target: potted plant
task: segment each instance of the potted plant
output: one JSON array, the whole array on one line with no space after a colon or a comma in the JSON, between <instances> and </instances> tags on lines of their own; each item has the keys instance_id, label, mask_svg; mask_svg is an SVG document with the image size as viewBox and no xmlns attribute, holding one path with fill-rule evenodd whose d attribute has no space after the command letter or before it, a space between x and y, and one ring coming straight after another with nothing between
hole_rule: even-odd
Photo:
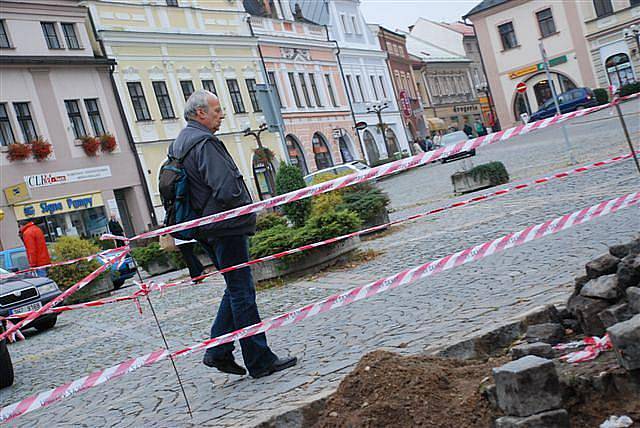
<instances>
[{"instance_id":1,"label":"potted plant","mask_svg":"<svg viewBox=\"0 0 640 428\"><path fill-rule=\"evenodd\" d=\"M87 156L96 156L98 151L101 146L100 140L94 137L90 136L84 136L80 138L82 147Z\"/></svg>"},{"instance_id":2,"label":"potted plant","mask_svg":"<svg viewBox=\"0 0 640 428\"><path fill-rule=\"evenodd\" d=\"M110 133L106 133L102 135L99 137L101 149L104 152L112 153L116 148L117 147L117 143L114 136Z\"/></svg>"},{"instance_id":3,"label":"potted plant","mask_svg":"<svg viewBox=\"0 0 640 428\"><path fill-rule=\"evenodd\" d=\"M8 146L8 150L7 157L10 161L15 161L24 160L28 158L32 153L32 147L28 144L16 142Z\"/></svg>"},{"instance_id":4,"label":"potted plant","mask_svg":"<svg viewBox=\"0 0 640 428\"><path fill-rule=\"evenodd\" d=\"M274 158L275 156L273 152L268 148L264 147L259 147L254 150L254 153L258 161L265 164L269 164Z\"/></svg>"},{"instance_id":5,"label":"potted plant","mask_svg":"<svg viewBox=\"0 0 640 428\"><path fill-rule=\"evenodd\" d=\"M38 138L34 140L30 143L33 156L37 161L42 161L48 159L52 152L52 145L47 140L42 137L38 137Z\"/></svg>"}]
</instances>

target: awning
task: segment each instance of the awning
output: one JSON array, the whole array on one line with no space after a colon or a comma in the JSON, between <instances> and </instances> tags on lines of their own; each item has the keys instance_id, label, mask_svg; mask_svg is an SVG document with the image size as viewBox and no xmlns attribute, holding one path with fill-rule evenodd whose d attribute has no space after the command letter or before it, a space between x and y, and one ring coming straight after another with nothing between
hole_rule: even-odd
<instances>
[{"instance_id":1,"label":"awning","mask_svg":"<svg viewBox=\"0 0 640 428\"><path fill-rule=\"evenodd\" d=\"M433 131L445 130L448 128L447 127L443 119L437 118L426 118L430 130Z\"/></svg>"}]
</instances>

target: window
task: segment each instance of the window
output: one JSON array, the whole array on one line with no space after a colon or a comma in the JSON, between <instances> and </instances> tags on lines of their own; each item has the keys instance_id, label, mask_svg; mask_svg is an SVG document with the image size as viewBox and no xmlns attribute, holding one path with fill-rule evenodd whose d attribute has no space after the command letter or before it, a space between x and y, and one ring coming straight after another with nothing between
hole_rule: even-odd
<instances>
[{"instance_id":1,"label":"window","mask_svg":"<svg viewBox=\"0 0 640 428\"><path fill-rule=\"evenodd\" d=\"M6 146L10 144L13 144L15 140L11 125L6 108L6 104L2 103L0 106L0 146Z\"/></svg>"},{"instance_id":2,"label":"window","mask_svg":"<svg viewBox=\"0 0 640 428\"><path fill-rule=\"evenodd\" d=\"M613 13L613 9L612 5L611 0L593 0L595 10L597 17L601 17L612 14Z\"/></svg>"},{"instance_id":3,"label":"window","mask_svg":"<svg viewBox=\"0 0 640 428\"><path fill-rule=\"evenodd\" d=\"M307 105L308 106L310 107L314 105L312 104L308 90L306 81L305 76L302 72L298 74L300 80L301 86L302 91Z\"/></svg>"},{"instance_id":4,"label":"window","mask_svg":"<svg viewBox=\"0 0 640 428\"><path fill-rule=\"evenodd\" d=\"M178 1L179 0L166 0L167 7L168 6L179 6Z\"/></svg>"},{"instance_id":5,"label":"window","mask_svg":"<svg viewBox=\"0 0 640 428\"><path fill-rule=\"evenodd\" d=\"M90 122L95 135L100 135L105 134L105 130L103 124L100 114L98 103L98 99L84 99L85 105Z\"/></svg>"},{"instance_id":6,"label":"window","mask_svg":"<svg viewBox=\"0 0 640 428\"><path fill-rule=\"evenodd\" d=\"M61 49L61 47L56 30L54 22L41 22L41 24L47 45L49 49Z\"/></svg>"},{"instance_id":7,"label":"window","mask_svg":"<svg viewBox=\"0 0 640 428\"><path fill-rule=\"evenodd\" d=\"M63 23L61 24L67 47L70 49L81 49L75 30L75 27L73 23Z\"/></svg>"},{"instance_id":8,"label":"window","mask_svg":"<svg viewBox=\"0 0 640 428\"><path fill-rule=\"evenodd\" d=\"M144 94L141 83L139 82L128 82L127 85L130 95L132 103L135 113L137 121L151 120L151 118Z\"/></svg>"},{"instance_id":9,"label":"window","mask_svg":"<svg viewBox=\"0 0 640 428\"><path fill-rule=\"evenodd\" d=\"M345 33L350 34L351 32L349 28L349 27L346 15L340 15L342 25Z\"/></svg>"},{"instance_id":10,"label":"window","mask_svg":"<svg viewBox=\"0 0 640 428\"><path fill-rule=\"evenodd\" d=\"M547 37L555 33L556 29L551 9L548 8L543 10L536 13L537 18L540 31L542 38Z\"/></svg>"},{"instance_id":11,"label":"window","mask_svg":"<svg viewBox=\"0 0 640 428\"><path fill-rule=\"evenodd\" d=\"M334 107L338 107L338 105L336 101L335 94L333 88L331 76L329 74L325 74L325 78L327 85L328 90L332 104Z\"/></svg>"},{"instance_id":12,"label":"window","mask_svg":"<svg viewBox=\"0 0 640 428\"><path fill-rule=\"evenodd\" d=\"M185 101L189 98L194 91L194 86L192 81L188 80L183 80L185 81L180 81L180 85L184 96Z\"/></svg>"},{"instance_id":13,"label":"window","mask_svg":"<svg viewBox=\"0 0 640 428\"><path fill-rule=\"evenodd\" d=\"M275 72L268 72L268 75L269 83L272 89L275 93L277 97L277 100L279 104L279 106L282 106L282 101L280 96L280 92L276 82Z\"/></svg>"},{"instance_id":14,"label":"window","mask_svg":"<svg viewBox=\"0 0 640 428\"><path fill-rule=\"evenodd\" d=\"M355 93L353 89L352 79L351 75L347 75L346 78L347 80L348 90L351 95L351 98L355 101L357 102L358 101L355 96Z\"/></svg>"},{"instance_id":15,"label":"window","mask_svg":"<svg viewBox=\"0 0 640 428\"><path fill-rule=\"evenodd\" d=\"M363 89L360 75L356 75L356 80L358 85L359 91L362 101L365 101L366 99Z\"/></svg>"},{"instance_id":16,"label":"window","mask_svg":"<svg viewBox=\"0 0 640 428\"><path fill-rule=\"evenodd\" d=\"M321 133L315 132L312 138L312 147L316 164L318 170L331 167L333 166L333 163L325 137Z\"/></svg>"},{"instance_id":17,"label":"window","mask_svg":"<svg viewBox=\"0 0 640 428\"><path fill-rule=\"evenodd\" d=\"M498 26L498 28L503 47L504 50L515 48L517 45L517 41L512 21Z\"/></svg>"},{"instance_id":18,"label":"window","mask_svg":"<svg viewBox=\"0 0 640 428\"><path fill-rule=\"evenodd\" d=\"M379 76L380 85L382 90L383 96L386 100L387 96L386 89L384 84L383 77L381 76Z\"/></svg>"},{"instance_id":19,"label":"window","mask_svg":"<svg viewBox=\"0 0 640 428\"><path fill-rule=\"evenodd\" d=\"M176 118L172 107L171 101L166 85L165 81L153 81L152 84L162 119L171 119Z\"/></svg>"},{"instance_id":20,"label":"window","mask_svg":"<svg viewBox=\"0 0 640 428\"><path fill-rule=\"evenodd\" d=\"M227 84L232 101L233 107L235 113L246 113L240 90L238 83L236 79L227 79Z\"/></svg>"},{"instance_id":21,"label":"window","mask_svg":"<svg viewBox=\"0 0 640 428\"><path fill-rule=\"evenodd\" d=\"M203 80L201 81L203 89L208 91L214 94L217 94L217 91L213 80Z\"/></svg>"},{"instance_id":22,"label":"window","mask_svg":"<svg viewBox=\"0 0 640 428\"><path fill-rule=\"evenodd\" d=\"M290 84L293 94L295 103L298 108L302 107L300 96L298 92L294 74L293 72L289 72L288 75L289 80Z\"/></svg>"},{"instance_id":23,"label":"window","mask_svg":"<svg viewBox=\"0 0 640 428\"><path fill-rule=\"evenodd\" d=\"M29 142L36 139L37 135L34 123L30 113L29 104L28 102L21 102L19 103L14 103L14 108L16 112L17 119L22 131L24 138L25 142Z\"/></svg>"},{"instance_id":24,"label":"window","mask_svg":"<svg viewBox=\"0 0 640 428\"><path fill-rule=\"evenodd\" d=\"M75 139L79 139L87 134L79 107L78 100L64 100L67 112L72 128Z\"/></svg>"},{"instance_id":25,"label":"window","mask_svg":"<svg viewBox=\"0 0 640 428\"><path fill-rule=\"evenodd\" d=\"M316 105L317 106L322 108L322 104L317 86L315 78L315 76L313 73L309 73L309 78Z\"/></svg>"},{"instance_id":26,"label":"window","mask_svg":"<svg viewBox=\"0 0 640 428\"><path fill-rule=\"evenodd\" d=\"M351 16L351 19L354 31L357 34L361 34L357 21L357 19L355 16Z\"/></svg>"},{"instance_id":27,"label":"window","mask_svg":"<svg viewBox=\"0 0 640 428\"><path fill-rule=\"evenodd\" d=\"M631 63L628 54L620 53L607 58L605 62L606 72L612 85L619 87L632 82L635 80Z\"/></svg>"},{"instance_id":28,"label":"window","mask_svg":"<svg viewBox=\"0 0 640 428\"><path fill-rule=\"evenodd\" d=\"M247 79L245 80L250 99L252 106L254 112L260 112L262 111L259 105L256 93L256 80L254 79Z\"/></svg>"},{"instance_id":29,"label":"window","mask_svg":"<svg viewBox=\"0 0 640 428\"><path fill-rule=\"evenodd\" d=\"M11 47L10 43L6 29L4 20L0 20L0 48L9 48Z\"/></svg>"}]
</instances>

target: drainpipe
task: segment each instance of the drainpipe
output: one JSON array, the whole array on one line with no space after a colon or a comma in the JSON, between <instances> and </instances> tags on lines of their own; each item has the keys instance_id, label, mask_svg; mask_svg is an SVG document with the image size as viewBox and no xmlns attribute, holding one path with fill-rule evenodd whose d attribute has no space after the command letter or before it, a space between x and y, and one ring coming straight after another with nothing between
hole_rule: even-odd
<instances>
[{"instance_id":1,"label":"drainpipe","mask_svg":"<svg viewBox=\"0 0 640 428\"><path fill-rule=\"evenodd\" d=\"M156 217L155 211L147 183L145 173L138 155L137 150L129 124L125 114L124 109L113 74L115 66L110 64L109 71L109 75L112 89L118 109L121 121L123 125L127 138L128 144L133 153L137 171L142 184L145 201L150 215L152 228L159 225ZM103 41L98 36L91 13L87 12L93 33L96 40L99 44L102 53L106 56L106 52Z\"/></svg>"},{"instance_id":2,"label":"drainpipe","mask_svg":"<svg viewBox=\"0 0 640 428\"><path fill-rule=\"evenodd\" d=\"M335 44L336 51L336 56L341 76L345 90L347 100L349 104L351 114L354 125L354 130L357 137L361 152L366 160L367 154L364 148L361 137L359 131L355 128L355 124L357 123L355 114L353 109L352 102L349 96L346 80L340 58L340 53L341 51L337 41L330 39L327 25L323 25L327 37L327 41Z\"/></svg>"}]
</instances>

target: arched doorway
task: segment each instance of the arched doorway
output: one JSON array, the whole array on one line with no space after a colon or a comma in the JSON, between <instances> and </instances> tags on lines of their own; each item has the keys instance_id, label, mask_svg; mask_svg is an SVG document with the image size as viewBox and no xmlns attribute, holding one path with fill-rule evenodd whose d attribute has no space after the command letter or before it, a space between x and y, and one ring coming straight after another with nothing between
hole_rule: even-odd
<instances>
[{"instance_id":1,"label":"arched doorway","mask_svg":"<svg viewBox=\"0 0 640 428\"><path fill-rule=\"evenodd\" d=\"M325 137L321 133L317 132L312 136L312 143L316 166L318 170L331 167L333 163L327 142Z\"/></svg>"},{"instance_id":2,"label":"arched doorway","mask_svg":"<svg viewBox=\"0 0 640 428\"><path fill-rule=\"evenodd\" d=\"M517 93L515 98L514 105L514 111L516 120L520 120L521 114L525 113L529 116L532 114L531 105L530 105L528 97L526 93Z\"/></svg>"},{"instance_id":3,"label":"arched doorway","mask_svg":"<svg viewBox=\"0 0 640 428\"><path fill-rule=\"evenodd\" d=\"M387 128L386 131L385 145L386 143L387 154L389 158L399 151L398 146L398 141L395 133L391 128Z\"/></svg>"},{"instance_id":4,"label":"arched doorway","mask_svg":"<svg viewBox=\"0 0 640 428\"><path fill-rule=\"evenodd\" d=\"M533 87L534 92L538 106L540 106L545 103L548 99L552 98L552 91L550 83L546 78L536 83Z\"/></svg>"},{"instance_id":5,"label":"arched doorway","mask_svg":"<svg viewBox=\"0 0 640 428\"><path fill-rule=\"evenodd\" d=\"M341 135L338 140L342 161L343 163L350 162L356 160L355 152L354 146L352 140L349 135L344 129L340 129Z\"/></svg>"},{"instance_id":6,"label":"arched doorway","mask_svg":"<svg viewBox=\"0 0 640 428\"><path fill-rule=\"evenodd\" d=\"M288 153L292 164L300 169L303 175L307 175L309 173L305 158L304 157L304 153L298 140L294 135L290 134L286 136L286 144Z\"/></svg>"},{"instance_id":7,"label":"arched doorway","mask_svg":"<svg viewBox=\"0 0 640 428\"><path fill-rule=\"evenodd\" d=\"M609 57L605 62L608 77L611 84L617 87L619 87L635 81L635 79L632 66L628 55L624 53L619 53Z\"/></svg>"},{"instance_id":8,"label":"arched doorway","mask_svg":"<svg viewBox=\"0 0 640 428\"><path fill-rule=\"evenodd\" d=\"M252 164L254 179L257 191L258 191L259 199L262 200L275 196L275 181L273 172L275 169L271 162L254 154Z\"/></svg>"},{"instance_id":9,"label":"arched doorway","mask_svg":"<svg viewBox=\"0 0 640 428\"><path fill-rule=\"evenodd\" d=\"M363 139L368 158L370 164L374 164L380 160L380 154L378 149L374 138L370 131L364 129L363 134Z\"/></svg>"},{"instance_id":10,"label":"arched doorway","mask_svg":"<svg viewBox=\"0 0 640 428\"><path fill-rule=\"evenodd\" d=\"M550 83L545 72L541 72L533 75L524 81L527 85L527 89L525 93L521 94L516 91L514 83L513 96L513 104L512 104L515 120L519 121L522 113L528 113L529 115L536 112L542 105L553 97L552 88L552 84L558 95L577 87L573 80L569 77L563 74L556 72L551 72L551 81Z\"/></svg>"}]
</instances>

